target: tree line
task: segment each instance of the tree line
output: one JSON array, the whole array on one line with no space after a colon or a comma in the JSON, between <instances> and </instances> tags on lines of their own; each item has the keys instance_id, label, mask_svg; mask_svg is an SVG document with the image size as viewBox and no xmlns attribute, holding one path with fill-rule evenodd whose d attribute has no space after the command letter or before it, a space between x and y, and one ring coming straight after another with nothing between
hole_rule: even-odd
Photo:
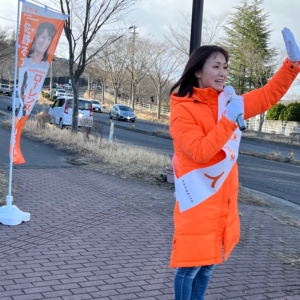
<instances>
[{"instance_id":1,"label":"tree line","mask_svg":"<svg viewBox=\"0 0 300 300\"><path fill-rule=\"evenodd\" d=\"M139 30L136 25L126 26L109 34L104 34L102 30L104 25L116 23L121 19L126 20L126 14L140 3L140 0L117 0L111 1L101 0L97 1L87 0L79 2L75 6L68 0L53 0L63 13L70 15L65 24L64 35L67 41L65 51L67 53L68 71L72 82L74 101L72 132L77 132L77 123L79 90L79 78L84 75L88 80L88 88L90 92L92 83L101 84L104 88L107 84L113 89L115 104L119 95L129 98L134 109L135 104L151 99L157 103L159 108L157 116L160 119L160 106L169 104L169 90L181 74L189 56L189 48L191 21L191 15L182 15L183 22L177 25L169 27L162 40L158 40L151 36L144 36L137 34ZM279 50L270 46L271 26L268 22L268 15L262 8L263 0L244 1L231 12L225 12L204 19L201 45L216 44L222 46L229 52L229 73L226 85L232 85L239 95L264 86L274 74L286 56L281 54ZM0 49L2 44L8 43L7 39L0 36ZM260 117L260 133L264 120L264 113ZM0 67L3 61L0 50Z\"/></svg>"}]
</instances>

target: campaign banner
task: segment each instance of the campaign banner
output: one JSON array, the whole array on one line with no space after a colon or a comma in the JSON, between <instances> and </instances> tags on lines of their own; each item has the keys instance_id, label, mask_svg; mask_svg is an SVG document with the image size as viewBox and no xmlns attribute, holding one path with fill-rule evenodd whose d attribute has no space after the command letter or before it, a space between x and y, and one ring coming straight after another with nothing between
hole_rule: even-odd
<instances>
[{"instance_id":1,"label":"campaign banner","mask_svg":"<svg viewBox=\"0 0 300 300\"><path fill-rule=\"evenodd\" d=\"M20 103L18 110L15 117L15 125L13 141L13 164L20 164L25 163L20 147L20 139L23 127L34 106L43 85L47 73L52 60L64 26L66 17L68 16L47 9L47 6L42 7L26 1L23 1L20 24L18 45L19 49L19 58L18 62L19 68L19 75L18 88L16 89L19 93Z\"/></svg>"}]
</instances>

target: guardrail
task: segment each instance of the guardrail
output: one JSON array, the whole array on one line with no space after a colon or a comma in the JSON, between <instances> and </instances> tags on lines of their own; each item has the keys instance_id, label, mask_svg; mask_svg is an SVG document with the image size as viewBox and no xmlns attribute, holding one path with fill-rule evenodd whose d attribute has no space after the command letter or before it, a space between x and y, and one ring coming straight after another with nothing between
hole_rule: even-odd
<instances>
[{"instance_id":1,"label":"guardrail","mask_svg":"<svg viewBox=\"0 0 300 300\"><path fill-rule=\"evenodd\" d=\"M158 107L157 105L149 104L141 103L143 104L137 103L135 105L135 109L143 111L149 111L157 113L158 111ZM126 105L131 106L131 102L130 99L127 99L119 98L119 96L117 100L118 104L122 104ZM169 115L170 113L170 109L162 106L161 109L161 114L165 114ZM105 92L105 98L109 99L109 100L113 101L115 100L114 96L110 94Z\"/></svg>"}]
</instances>

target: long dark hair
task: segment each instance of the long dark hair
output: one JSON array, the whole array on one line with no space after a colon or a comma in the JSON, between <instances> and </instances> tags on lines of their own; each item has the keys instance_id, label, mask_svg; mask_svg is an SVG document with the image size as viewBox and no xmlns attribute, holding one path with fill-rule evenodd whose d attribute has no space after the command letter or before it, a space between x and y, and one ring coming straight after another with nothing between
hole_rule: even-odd
<instances>
[{"instance_id":1,"label":"long dark hair","mask_svg":"<svg viewBox=\"0 0 300 300\"><path fill-rule=\"evenodd\" d=\"M46 28L47 30L47 32L51 39L53 39L54 35L56 34L56 30L55 26L51 23L47 22L43 22L38 26L34 40L30 49L27 57L30 58L35 49L36 38L37 39L43 33ZM51 42L47 50L45 52L42 61L47 61L49 56L48 51L51 44Z\"/></svg>"},{"instance_id":2,"label":"long dark hair","mask_svg":"<svg viewBox=\"0 0 300 300\"><path fill-rule=\"evenodd\" d=\"M171 89L170 94L179 86L179 90L177 94L178 97L184 97L189 93L190 98L193 94L193 87L199 87L197 78L195 76L195 71L202 71L204 65L208 58L214 53L219 53L223 54L227 64L229 57L228 52L224 49L218 46L212 45L206 46L201 46L195 49L190 56L184 71L179 81L175 83Z\"/></svg>"},{"instance_id":3,"label":"long dark hair","mask_svg":"<svg viewBox=\"0 0 300 300\"><path fill-rule=\"evenodd\" d=\"M27 82L28 76L27 71L26 71L23 76L23 80L22 85L20 91L20 98L23 103L24 106L25 103L24 96L25 90L27 87Z\"/></svg>"}]
</instances>

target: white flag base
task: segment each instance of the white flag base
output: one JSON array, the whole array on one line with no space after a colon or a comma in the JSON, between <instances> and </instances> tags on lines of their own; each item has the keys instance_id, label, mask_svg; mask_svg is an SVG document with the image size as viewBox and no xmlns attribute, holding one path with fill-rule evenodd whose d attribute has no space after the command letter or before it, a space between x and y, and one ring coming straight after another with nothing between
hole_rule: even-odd
<instances>
[{"instance_id":1,"label":"white flag base","mask_svg":"<svg viewBox=\"0 0 300 300\"><path fill-rule=\"evenodd\" d=\"M13 196L7 196L6 199L7 205L2 207L0 207L0 222L4 225L18 225L22 223L23 221L25 222L30 220L30 213L24 212L20 210L17 206L13 205L11 205Z\"/></svg>"}]
</instances>

